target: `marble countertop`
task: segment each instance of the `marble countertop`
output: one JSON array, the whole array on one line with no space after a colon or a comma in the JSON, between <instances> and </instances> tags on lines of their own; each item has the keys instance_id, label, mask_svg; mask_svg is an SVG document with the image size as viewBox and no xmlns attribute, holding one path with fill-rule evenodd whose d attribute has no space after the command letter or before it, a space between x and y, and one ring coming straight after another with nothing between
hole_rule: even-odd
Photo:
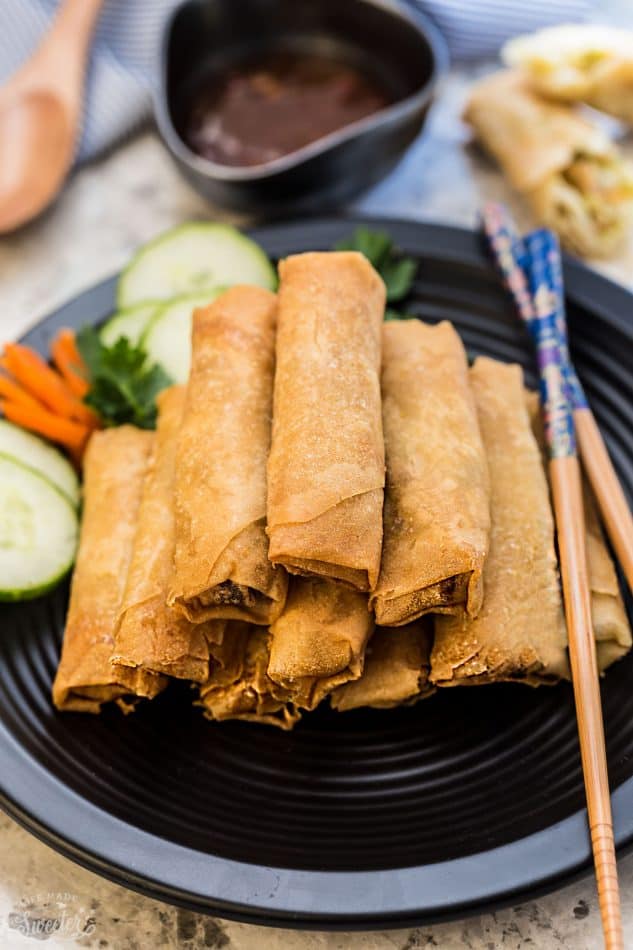
<instances>
[{"instance_id":1,"label":"marble countertop","mask_svg":"<svg viewBox=\"0 0 633 950\"><path fill-rule=\"evenodd\" d=\"M590 877L531 903L449 924L370 934L298 933L227 922L198 915L137 895L73 864L29 835L10 819L0 815L0 950L34 946L34 941L43 939L50 950L72 946L134 950L147 947L212 948L227 950L339 950L411 950L430 947L492 950L496 947L585 950L602 946L595 883ZM0 241L1 339L16 337L53 308L123 266L136 246L168 227L192 217L222 217L199 198L178 175L155 135L147 131L106 158L75 173L58 204L43 218L15 236ZM473 149L464 147L466 134L458 119L467 82L474 77L471 70L468 75L455 72L445 82L424 134L411 148L397 169L353 206L364 212L473 226L481 200L493 198L508 203L522 227L535 223L492 166ZM620 861L625 938L633 946L633 854ZM616 259L595 266L611 278L633 286L633 249L628 248ZM26 911L36 905L54 932L22 937L18 929ZM624 147L633 153L630 140Z\"/></svg>"}]
</instances>

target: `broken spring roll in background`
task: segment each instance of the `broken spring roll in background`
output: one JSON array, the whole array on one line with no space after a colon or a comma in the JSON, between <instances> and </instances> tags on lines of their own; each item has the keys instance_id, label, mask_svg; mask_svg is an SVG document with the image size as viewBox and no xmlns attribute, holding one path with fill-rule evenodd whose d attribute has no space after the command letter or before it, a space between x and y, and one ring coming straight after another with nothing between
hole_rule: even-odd
<instances>
[{"instance_id":1,"label":"broken spring roll in background","mask_svg":"<svg viewBox=\"0 0 633 950\"><path fill-rule=\"evenodd\" d=\"M252 286L235 286L223 294L208 307L194 312L192 339L192 364L177 452L175 481L176 547L169 602L194 623L215 619L238 619L266 625L278 614L285 600L287 581L285 572L269 563L266 529L266 465L270 442L274 362L276 299L271 292Z\"/></svg>"},{"instance_id":2,"label":"broken spring roll in background","mask_svg":"<svg viewBox=\"0 0 633 950\"><path fill-rule=\"evenodd\" d=\"M484 567L484 598L481 611L474 620L464 616L438 616L435 621L435 638L431 658L431 682L442 687L514 680L531 684L550 683L569 675L566 647L567 643L554 546L554 524L547 483L539 449L531 427L524 396L521 367L479 357L469 371L490 471L491 532L490 546Z\"/></svg>"},{"instance_id":3,"label":"broken spring roll in background","mask_svg":"<svg viewBox=\"0 0 633 950\"><path fill-rule=\"evenodd\" d=\"M243 622L229 622L223 644L212 648L213 660L211 672L207 681L200 689L200 703L204 708L206 718L217 720L237 719L270 724L285 729L291 729L301 716L292 703L290 694L270 679L267 673L270 635L266 629Z\"/></svg>"},{"instance_id":4,"label":"broken spring roll in background","mask_svg":"<svg viewBox=\"0 0 633 950\"><path fill-rule=\"evenodd\" d=\"M379 625L405 625L428 611L443 612L465 608L472 617L480 610L483 595L482 570L489 542L490 525L488 469L469 381L467 359L461 340L448 321L432 326L411 320L384 324L382 384L383 418L387 471L385 495L383 548L380 576L370 599Z\"/></svg>"},{"instance_id":5,"label":"broken spring roll in background","mask_svg":"<svg viewBox=\"0 0 633 950\"><path fill-rule=\"evenodd\" d=\"M521 75L512 71L501 71L479 82L474 88L466 107L465 116L483 147L493 155L515 188L527 197L540 220L558 233L566 246L574 252L589 256L607 256L613 253L626 235L633 213L633 170L622 158L617 148L602 132L567 106L540 98Z\"/></svg>"},{"instance_id":6,"label":"broken spring roll in background","mask_svg":"<svg viewBox=\"0 0 633 950\"><path fill-rule=\"evenodd\" d=\"M587 562L591 600L592 621L596 643L598 667L601 672L630 651L632 644L632 635L620 590L614 564L609 553L600 522L595 498L586 477L583 474L583 500ZM526 391L526 400L533 430L541 451L543 463L547 473L547 464L544 429L538 392Z\"/></svg>"},{"instance_id":7,"label":"broken spring roll in background","mask_svg":"<svg viewBox=\"0 0 633 950\"><path fill-rule=\"evenodd\" d=\"M409 705L429 696L435 691L428 681L432 635L432 618L422 618L407 626L396 628L376 627L366 650L364 669L360 678L335 689L331 696L331 706L338 711L345 711L362 707L388 708L404 704Z\"/></svg>"},{"instance_id":8,"label":"broken spring roll in background","mask_svg":"<svg viewBox=\"0 0 633 950\"><path fill-rule=\"evenodd\" d=\"M157 400L159 410L156 436L144 483L126 588L119 614L112 660L124 666L201 682L209 676L209 642L221 642L225 621L214 621L193 625L182 614L167 606L166 599L172 568L175 540L173 488L177 439L181 423L185 393L183 387L172 387L160 394Z\"/></svg>"},{"instance_id":9,"label":"broken spring roll in background","mask_svg":"<svg viewBox=\"0 0 633 950\"><path fill-rule=\"evenodd\" d=\"M271 627L272 642L268 672L271 679L288 690L297 706L306 709L314 709L325 696L337 686L359 677L362 673L365 647L373 629L373 617L368 608L367 597L359 592L322 578L291 578L287 601L283 612Z\"/></svg>"},{"instance_id":10,"label":"broken spring roll in background","mask_svg":"<svg viewBox=\"0 0 633 950\"><path fill-rule=\"evenodd\" d=\"M541 94L551 98L569 102L585 102L633 125L633 32L618 27L600 26L593 24L566 24L541 30L533 34L516 37L505 44L502 51L503 60L508 65L522 70L532 87Z\"/></svg>"},{"instance_id":11,"label":"broken spring roll in background","mask_svg":"<svg viewBox=\"0 0 633 950\"><path fill-rule=\"evenodd\" d=\"M376 582L380 563L384 474L384 458L379 379L382 325L385 302L385 286L364 256L354 251L298 254L281 261L272 446L268 466L268 528L271 560L296 574L324 576L340 580L360 590L370 590Z\"/></svg>"},{"instance_id":12,"label":"broken spring roll in background","mask_svg":"<svg viewBox=\"0 0 633 950\"><path fill-rule=\"evenodd\" d=\"M79 548L73 578L60 664L53 685L53 700L58 709L98 713L103 703L114 701L125 711L129 711L138 697L152 697L164 687L165 679L140 670L117 668L110 663L116 620L125 586L147 462L154 438L154 434L127 425L93 434L84 458L84 501Z\"/></svg>"}]
</instances>

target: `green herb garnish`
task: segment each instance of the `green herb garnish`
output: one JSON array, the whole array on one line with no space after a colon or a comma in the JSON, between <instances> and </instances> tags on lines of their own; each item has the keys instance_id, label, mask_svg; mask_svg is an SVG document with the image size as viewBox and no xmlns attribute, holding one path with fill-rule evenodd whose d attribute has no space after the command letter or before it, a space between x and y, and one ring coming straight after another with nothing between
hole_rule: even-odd
<instances>
[{"instance_id":1,"label":"green herb garnish","mask_svg":"<svg viewBox=\"0 0 633 950\"><path fill-rule=\"evenodd\" d=\"M413 283L418 266L415 259L403 256L395 249L392 239L387 232L374 230L362 226L357 228L351 236L340 241L335 246L335 250L354 250L364 254L382 278L386 287L387 302L391 304L399 302L407 296ZM385 320L402 319L410 316L392 308L388 308L385 315Z\"/></svg>"},{"instance_id":2,"label":"green herb garnish","mask_svg":"<svg viewBox=\"0 0 633 950\"><path fill-rule=\"evenodd\" d=\"M130 423L141 428L150 429L155 427L157 410L155 401L158 394L173 382L160 364L149 364L147 352L140 346L132 345L127 338L121 338L109 347L103 344L93 327L85 327L77 333L76 341L81 356L87 367L90 381L90 389L84 401L96 411L106 425L115 426Z\"/></svg>"}]
</instances>

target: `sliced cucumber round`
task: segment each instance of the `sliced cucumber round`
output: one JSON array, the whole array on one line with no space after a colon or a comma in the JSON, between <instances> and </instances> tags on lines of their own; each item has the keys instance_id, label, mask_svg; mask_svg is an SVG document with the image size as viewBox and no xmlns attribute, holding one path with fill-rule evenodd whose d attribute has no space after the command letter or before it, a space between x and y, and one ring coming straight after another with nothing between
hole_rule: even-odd
<instances>
[{"instance_id":1,"label":"sliced cucumber round","mask_svg":"<svg viewBox=\"0 0 633 950\"><path fill-rule=\"evenodd\" d=\"M32 434L4 419L0 419L0 456L5 456L35 471L54 485L66 496L75 508L78 506L80 497L79 481L76 473L69 461L56 449L40 437Z\"/></svg>"},{"instance_id":2,"label":"sliced cucumber round","mask_svg":"<svg viewBox=\"0 0 633 950\"><path fill-rule=\"evenodd\" d=\"M207 305L223 292L224 288L217 288L206 293L178 298L164 306L151 323L142 341L150 362L160 364L175 383L185 383L189 376L191 357L191 334L192 316L194 309Z\"/></svg>"},{"instance_id":3,"label":"sliced cucumber round","mask_svg":"<svg viewBox=\"0 0 633 950\"><path fill-rule=\"evenodd\" d=\"M271 289L276 288L276 273L270 261L262 249L254 242L229 225L207 222L191 222L170 230L139 250L121 276L118 288L118 308L127 308L142 302L170 299L187 294L196 294L211 288L239 283L259 285Z\"/></svg>"},{"instance_id":4,"label":"sliced cucumber round","mask_svg":"<svg viewBox=\"0 0 633 950\"><path fill-rule=\"evenodd\" d=\"M69 570L74 560L78 534L78 520L75 510L67 497L50 482L31 469L7 457L0 457L0 601L26 600L41 595L54 587Z\"/></svg>"},{"instance_id":5,"label":"sliced cucumber round","mask_svg":"<svg viewBox=\"0 0 633 950\"><path fill-rule=\"evenodd\" d=\"M102 342L105 346L112 346L118 339L126 337L132 345L137 345L160 307L159 303L145 303L119 311L110 318L102 328L99 335Z\"/></svg>"}]
</instances>

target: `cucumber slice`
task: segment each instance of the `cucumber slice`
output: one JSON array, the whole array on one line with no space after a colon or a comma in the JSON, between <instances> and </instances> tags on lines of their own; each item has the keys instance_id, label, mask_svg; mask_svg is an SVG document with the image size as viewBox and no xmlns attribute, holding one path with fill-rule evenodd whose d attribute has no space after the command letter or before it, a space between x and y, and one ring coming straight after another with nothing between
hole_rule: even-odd
<instances>
[{"instance_id":1,"label":"cucumber slice","mask_svg":"<svg viewBox=\"0 0 633 950\"><path fill-rule=\"evenodd\" d=\"M44 440L5 420L0 418L0 456L6 456L35 471L50 482L64 494L75 508L78 507L80 495L79 480L72 466L60 452Z\"/></svg>"},{"instance_id":2,"label":"cucumber slice","mask_svg":"<svg viewBox=\"0 0 633 950\"><path fill-rule=\"evenodd\" d=\"M223 292L224 288L217 288L203 294L178 298L164 306L150 325L143 340L143 345L151 362L159 363L176 383L185 383L189 376L191 356L191 333L192 315L195 308L207 305Z\"/></svg>"},{"instance_id":3,"label":"cucumber slice","mask_svg":"<svg viewBox=\"0 0 633 950\"><path fill-rule=\"evenodd\" d=\"M116 313L105 323L100 332L100 339L105 346L112 346L118 339L126 337L133 346L138 344L151 321L157 313L160 305L156 303L147 303L121 310Z\"/></svg>"},{"instance_id":4,"label":"cucumber slice","mask_svg":"<svg viewBox=\"0 0 633 950\"><path fill-rule=\"evenodd\" d=\"M31 469L7 457L0 457L0 601L26 600L41 595L54 587L69 570L73 562L77 545L78 521L76 513L68 498L51 483Z\"/></svg>"},{"instance_id":5,"label":"cucumber slice","mask_svg":"<svg viewBox=\"0 0 633 950\"><path fill-rule=\"evenodd\" d=\"M271 289L276 288L276 276L274 268L263 250L254 242L229 225L206 222L192 222L170 230L139 250L120 278L118 289L118 308L126 308L142 302L171 299L178 296L196 294L211 288L239 283L259 285Z\"/></svg>"}]
</instances>

